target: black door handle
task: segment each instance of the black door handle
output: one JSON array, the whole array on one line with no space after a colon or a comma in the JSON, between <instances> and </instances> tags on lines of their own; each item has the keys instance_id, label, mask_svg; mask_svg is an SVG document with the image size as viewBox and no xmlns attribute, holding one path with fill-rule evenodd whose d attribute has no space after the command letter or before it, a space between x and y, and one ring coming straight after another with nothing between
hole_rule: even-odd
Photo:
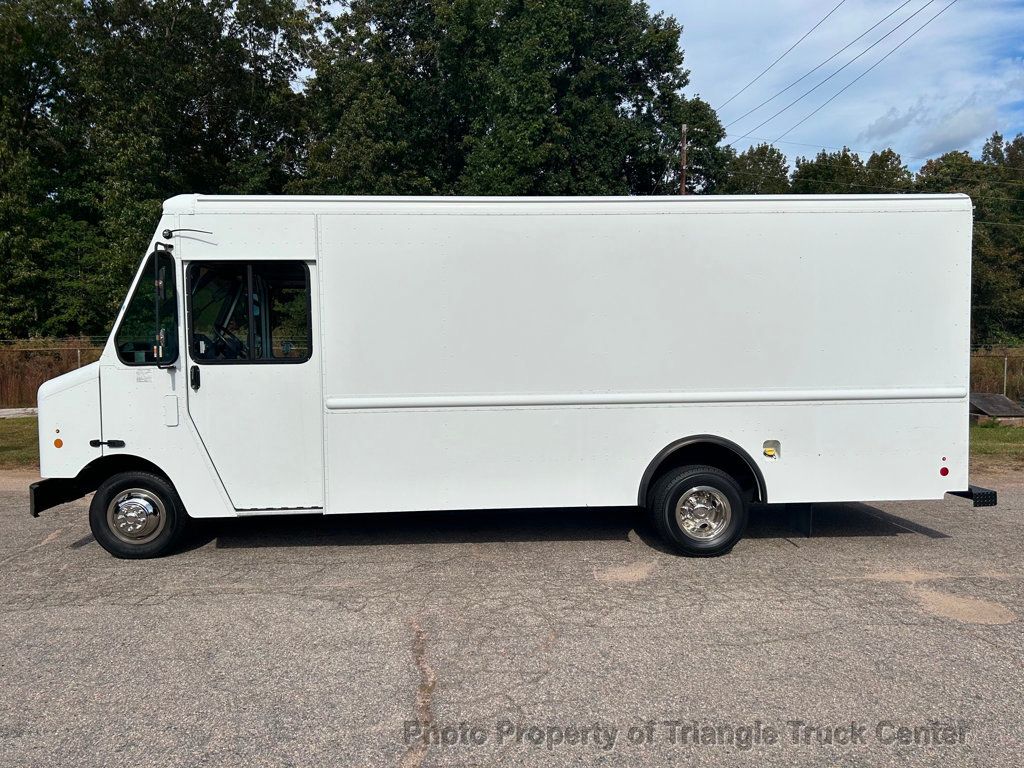
<instances>
[{"instance_id":1,"label":"black door handle","mask_svg":"<svg viewBox=\"0 0 1024 768\"><path fill-rule=\"evenodd\" d=\"M96 447L107 446L113 448L121 448L125 447L125 442L122 440L115 440L117 439L103 441L98 439L94 439L89 441L90 447Z\"/></svg>"},{"instance_id":2,"label":"black door handle","mask_svg":"<svg viewBox=\"0 0 1024 768\"><path fill-rule=\"evenodd\" d=\"M190 371L190 385L193 390L198 390L200 386L200 368L196 365L192 365Z\"/></svg>"}]
</instances>

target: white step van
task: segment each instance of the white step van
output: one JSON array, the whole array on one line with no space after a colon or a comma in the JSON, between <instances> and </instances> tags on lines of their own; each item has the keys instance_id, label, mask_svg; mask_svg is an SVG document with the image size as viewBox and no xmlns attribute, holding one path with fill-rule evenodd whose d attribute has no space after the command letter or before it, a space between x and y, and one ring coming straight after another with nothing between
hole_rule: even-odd
<instances>
[{"instance_id":1,"label":"white step van","mask_svg":"<svg viewBox=\"0 0 1024 768\"><path fill-rule=\"evenodd\" d=\"M994 493L968 487L968 404L972 205L966 196L518 198L253 197L188 195L170 198L99 361L43 384L38 395L42 481L31 488L32 514L94 491L89 518L97 541L117 557L153 557L173 548L189 517L627 505L645 507L665 541L683 554L710 555L727 552L744 532L749 504L934 499L956 491L981 505L994 503Z\"/></svg>"}]
</instances>

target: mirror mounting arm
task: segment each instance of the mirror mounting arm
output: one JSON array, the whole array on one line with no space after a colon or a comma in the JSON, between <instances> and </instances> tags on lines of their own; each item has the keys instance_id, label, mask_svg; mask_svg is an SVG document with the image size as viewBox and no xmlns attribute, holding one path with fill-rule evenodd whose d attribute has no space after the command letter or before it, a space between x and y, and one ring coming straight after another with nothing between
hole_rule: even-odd
<instances>
[{"instance_id":1,"label":"mirror mounting arm","mask_svg":"<svg viewBox=\"0 0 1024 768\"><path fill-rule=\"evenodd\" d=\"M166 229L161 232L161 236L166 240L170 240L176 232L192 232L206 234L214 234L210 231L187 228L179 228L175 229Z\"/></svg>"}]
</instances>

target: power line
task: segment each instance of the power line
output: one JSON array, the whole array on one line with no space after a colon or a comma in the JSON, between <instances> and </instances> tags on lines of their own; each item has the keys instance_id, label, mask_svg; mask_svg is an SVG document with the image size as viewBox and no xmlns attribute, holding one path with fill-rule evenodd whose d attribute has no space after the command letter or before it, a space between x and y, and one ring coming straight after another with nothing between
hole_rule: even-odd
<instances>
[{"instance_id":1,"label":"power line","mask_svg":"<svg viewBox=\"0 0 1024 768\"><path fill-rule=\"evenodd\" d=\"M802 42L819 27L844 4L847 0L840 0L840 2L835 6L806 33L781 55L767 67L763 70L752 80L745 85L717 108L719 111L744 92L755 83L791 52Z\"/></svg>"},{"instance_id":2,"label":"power line","mask_svg":"<svg viewBox=\"0 0 1024 768\"><path fill-rule=\"evenodd\" d=\"M829 104L886 60L947 10L960 0L952 0L950 2L891 50L878 61L841 89L829 99L785 132L779 136L777 140L783 138L823 109ZM929 0L929 4L935 0Z\"/></svg>"},{"instance_id":3,"label":"power line","mask_svg":"<svg viewBox=\"0 0 1024 768\"><path fill-rule=\"evenodd\" d=\"M926 3L884 35L817 84L803 93L791 102L745 134L736 141L740 141L761 128L784 113L846 69L881 43L930 5L936 0L927 0Z\"/></svg>"},{"instance_id":4,"label":"power line","mask_svg":"<svg viewBox=\"0 0 1024 768\"><path fill-rule=\"evenodd\" d=\"M755 107L724 126L726 129L757 111L789 90L807 78L858 42L890 18L915 0L905 0L902 4L856 38L805 74Z\"/></svg>"},{"instance_id":5,"label":"power line","mask_svg":"<svg viewBox=\"0 0 1024 768\"><path fill-rule=\"evenodd\" d=\"M817 143L800 142L780 140L774 141L765 137L753 136L751 135L744 137L757 141L769 144L780 143L796 146L802 146L817 149L824 149L837 150L848 149L852 152L856 152L863 155L869 155L879 150L865 150L855 149L847 146L841 147L833 146ZM922 160L926 160L934 159L930 156L922 156L900 155L907 159ZM740 138L736 138L733 143L728 143L724 146L731 146L736 142L740 141Z\"/></svg>"},{"instance_id":6,"label":"power line","mask_svg":"<svg viewBox=\"0 0 1024 768\"><path fill-rule=\"evenodd\" d=\"M856 149L846 146L841 147L828 145L817 143L799 142L779 140L774 142L766 137L752 136L747 136L746 138L768 144L780 143L817 149L838 151L845 149L863 155L870 155L878 152L878 150L868 150ZM929 160L934 158L927 156L919 156L901 155L902 158L920 160ZM735 142L741 141L739 137L732 142L727 143L723 146L734 146Z\"/></svg>"}]
</instances>

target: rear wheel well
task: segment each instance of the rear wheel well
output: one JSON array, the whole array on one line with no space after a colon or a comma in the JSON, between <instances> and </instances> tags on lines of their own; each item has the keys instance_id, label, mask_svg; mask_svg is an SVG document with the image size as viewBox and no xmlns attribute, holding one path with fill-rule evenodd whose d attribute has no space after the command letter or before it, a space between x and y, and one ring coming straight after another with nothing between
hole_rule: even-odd
<instances>
[{"instance_id":1,"label":"rear wheel well","mask_svg":"<svg viewBox=\"0 0 1024 768\"><path fill-rule=\"evenodd\" d=\"M641 481L638 498L638 505L646 508L648 491L665 472L689 465L701 465L714 467L727 473L739 484L746 499L755 502L767 502L767 492L761 471L747 453L736 444L722 438L706 435L683 438L671 444L661 451L649 465Z\"/></svg>"},{"instance_id":2,"label":"rear wheel well","mask_svg":"<svg viewBox=\"0 0 1024 768\"><path fill-rule=\"evenodd\" d=\"M101 457L86 465L76 477L76 481L82 490L83 494L93 492L107 479L122 472L135 471L148 472L157 475L173 485L167 475L158 466L147 460L137 456L126 454L115 454Z\"/></svg>"}]
</instances>

